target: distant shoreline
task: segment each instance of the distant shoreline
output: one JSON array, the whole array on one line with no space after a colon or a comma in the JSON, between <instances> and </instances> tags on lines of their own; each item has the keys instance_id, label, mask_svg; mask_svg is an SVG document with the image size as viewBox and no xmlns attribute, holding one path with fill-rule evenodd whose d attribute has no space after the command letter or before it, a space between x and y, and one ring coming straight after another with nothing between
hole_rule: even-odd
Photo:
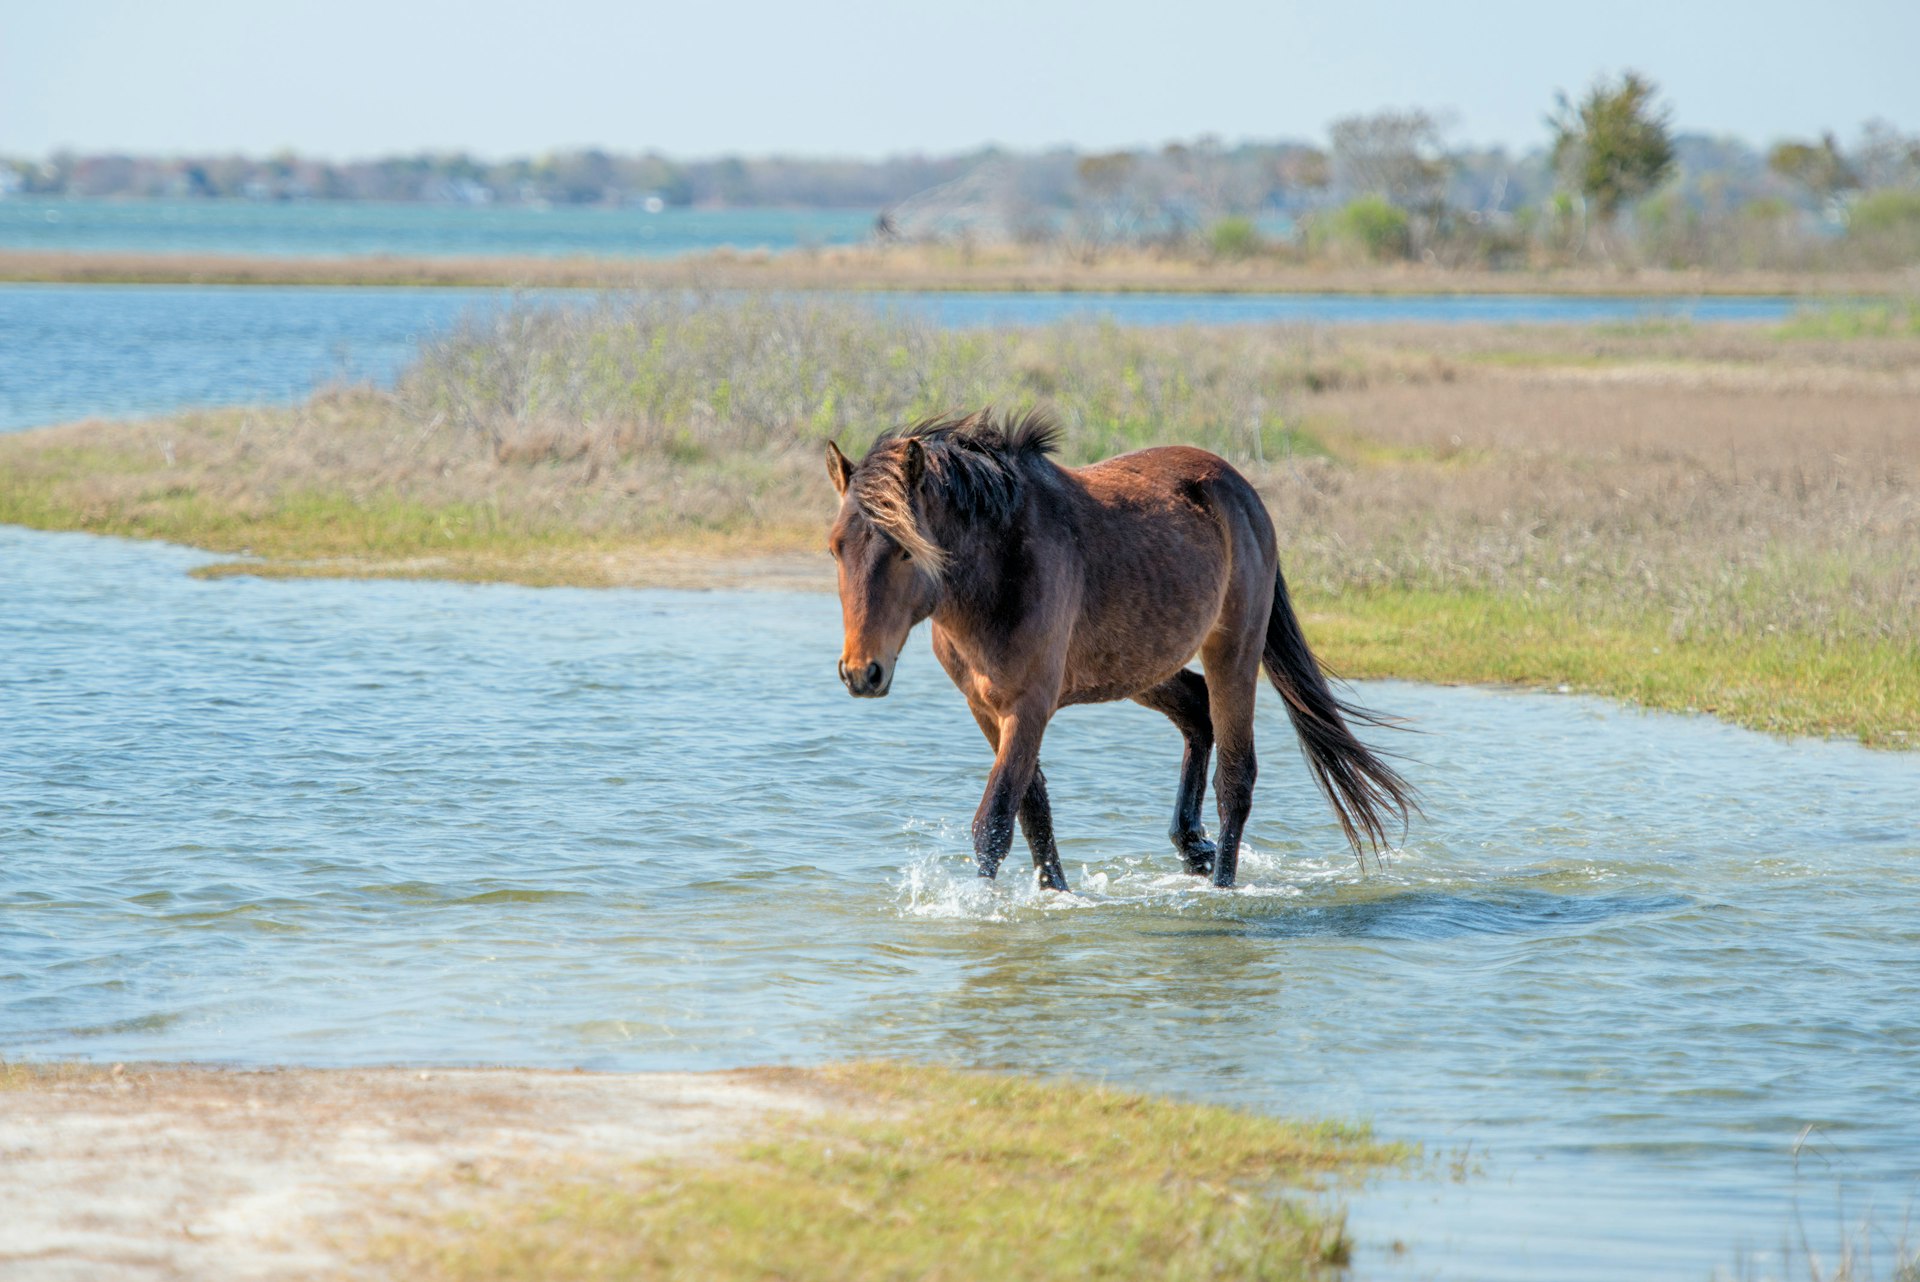
<instances>
[{"instance_id":1,"label":"distant shoreline","mask_svg":"<svg viewBox=\"0 0 1920 1282\"><path fill-rule=\"evenodd\" d=\"M866 247L774 252L719 251L664 259L372 256L331 258L93 251L0 250L0 283L270 285L611 289L670 288L960 292L1425 295L1505 295L1720 297L1784 296L1824 299L1920 296L1920 268L1899 272L1816 273L1574 269L1493 271L1407 264L1346 267L1308 266L1269 260L1211 262L1134 253L1109 255L1090 262L996 250Z\"/></svg>"}]
</instances>

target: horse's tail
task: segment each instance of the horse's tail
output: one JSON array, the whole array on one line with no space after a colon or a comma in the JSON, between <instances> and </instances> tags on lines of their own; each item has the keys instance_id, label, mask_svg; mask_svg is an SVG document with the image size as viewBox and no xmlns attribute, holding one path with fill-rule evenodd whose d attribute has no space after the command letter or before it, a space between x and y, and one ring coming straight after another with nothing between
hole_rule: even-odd
<instances>
[{"instance_id":1,"label":"horse's tail","mask_svg":"<svg viewBox=\"0 0 1920 1282\"><path fill-rule=\"evenodd\" d=\"M1359 853L1363 836L1377 851L1386 844L1385 828L1388 817L1397 817L1402 830L1418 807L1414 788L1356 737L1349 723L1382 726L1397 724L1394 720L1338 698L1331 690L1320 664L1308 646L1290 601L1284 577L1276 568L1275 594L1268 624L1263 660L1269 678L1282 698L1314 776L1331 803L1347 839Z\"/></svg>"}]
</instances>

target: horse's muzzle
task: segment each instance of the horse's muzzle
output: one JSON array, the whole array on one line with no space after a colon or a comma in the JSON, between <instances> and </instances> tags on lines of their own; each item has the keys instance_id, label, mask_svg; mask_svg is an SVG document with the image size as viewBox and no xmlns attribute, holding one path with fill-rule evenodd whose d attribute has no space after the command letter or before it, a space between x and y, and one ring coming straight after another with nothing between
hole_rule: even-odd
<instances>
[{"instance_id":1,"label":"horse's muzzle","mask_svg":"<svg viewBox=\"0 0 1920 1282\"><path fill-rule=\"evenodd\" d=\"M877 661L871 661L861 669L852 669L843 661L838 662L837 669L840 677L854 697L876 698L886 696L890 685L890 671Z\"/></svg>"}]
</instances>

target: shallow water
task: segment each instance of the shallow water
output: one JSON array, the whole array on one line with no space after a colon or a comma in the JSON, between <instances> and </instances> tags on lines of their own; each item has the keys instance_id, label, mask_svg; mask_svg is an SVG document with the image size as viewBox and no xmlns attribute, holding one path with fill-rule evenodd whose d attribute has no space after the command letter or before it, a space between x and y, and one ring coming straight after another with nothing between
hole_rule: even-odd
<instances>
[{"instance_id":1,"label":"shallow water","mask_svg":"<svg viewBox=\"0 0 1920 1282\"><path fill-rule=\"evenodd\" d=\"M1645 715L1589 699L1368 683L1365 701L1418 719L1423 735L1401 740L1430 812L1384 867L1360 871L1309 784L1271 697L1260 706L1264 765L1241 890L1218 894L1180 875L1163 835L1180 743L1163 719L1130 705L1071 710L1055 724L1045 753L1073 896L1045 898L1015 876L985 887L971 876L965 833L987 754L963 706L916 637L884 702L849 701L833 680L839 614L829 597L187 578L200 553L0 527L0 1054L327 1064L478 1061L646 1070L889 1054L1077 1074L1294 1113L1357 1117L1430 1146L1439 1174L1377 1185L1352 1200L1364 1277L1701 1277L1780 1244L1798 1217L1816 1247L1868 1208L1894 1232L1920 1183L1920 759L1832 743L1767 739L1699 718Z\"/></svg>"},{"instance_id":2,"label":"shallow water","mask_svg":"<svg viewBox=\"0 0 1920 1282\"><path fill-rule=\"evenodd\" d=\"M455 324L464 314L498 304L510 295L499 290L158 286L0 285L0 432L96 417L135 417L197 406L297 402L328 381L390 383L426 338Z\"/></svg>"},{"instance_id":3,"label":"shallow water","mask_svg":"<svg viewBox=\"0 0 1920 1282\"><path fill-rule=\"evenodd\" d=\"M507 290L352 287L33 285L0 285L0 432L97 416L160 414L187 406L297 401L328 380L389 383L414 354L421 339L449 327L465 313L501 305L516 295ZM1588 324L1662 317L1712 321L1767 322L1785 319L1797 304L1786 298L1577 298L1527 295L1453 296L904 293L864 296L864 303L956 327L1051 324L1074 316L1138 325L1458 323ZM587 291L535 291L538 299L593 298Z\"/></svg>"}]
</instances>

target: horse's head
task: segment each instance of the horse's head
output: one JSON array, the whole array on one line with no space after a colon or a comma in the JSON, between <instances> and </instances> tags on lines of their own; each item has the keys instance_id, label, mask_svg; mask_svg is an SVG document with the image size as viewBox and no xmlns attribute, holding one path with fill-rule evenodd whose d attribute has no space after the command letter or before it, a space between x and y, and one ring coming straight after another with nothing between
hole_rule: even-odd
<instances>
[{"instance_id":1,"label":"horse's head","mask_svg":"<svg viewBox=\"0 0 1920 1282\"><path fill-rule=\"evenodd\" d=\"M937 604L941 553L922 535L914 508L926 470L925 450L919 440L905 439L873 453L858 468L831 441L828 446L828 472L843 501L828 543L837 564L839 597L843 608L844 644L838 670L850 693L857 697L883 697L888 691L897 657L912 627L929 616Z\"/></svg>"}]
</instances>

